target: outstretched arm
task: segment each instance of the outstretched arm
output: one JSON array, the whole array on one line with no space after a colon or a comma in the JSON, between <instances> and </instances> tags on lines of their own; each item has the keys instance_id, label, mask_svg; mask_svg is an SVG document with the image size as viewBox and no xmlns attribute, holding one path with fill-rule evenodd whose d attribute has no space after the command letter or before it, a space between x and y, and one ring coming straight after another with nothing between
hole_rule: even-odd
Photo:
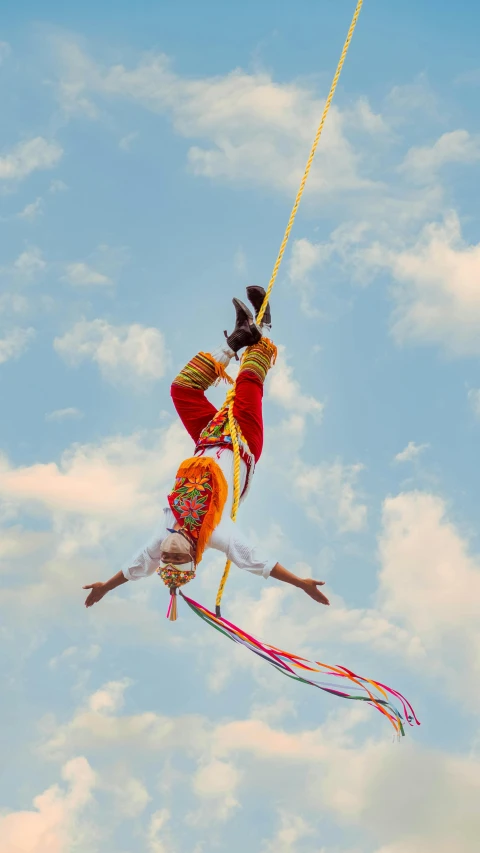
<instances>
[{"instance_id":1,"label":"outstretched arm","mask_svg":"<svg viewBox=\"0 0 480 853\"><path fill-rule=\"evenodd\" d=\"M84 586L83 589L87 589L91 590L85 601L85 606L89 607L98 602L110 591L127 582L128 580L121 570L108 581L104 582L96 582L92 584Z\"/></svg>"},{"instance_id":2,"label":"outstretched arm","mask_svg":"<svg viewBox=\"0 0 480 853\"><path fill-rule=\"evenodd\" d=\"M316 580L309 578L303 579L298 577L286 569L277 562L270 574L271 577L292 585L301 589L314 600L325 605L329 605L329 600L317 587L324 585L325 582Z\"/></svg>"},{"instance_id":3,"label":"outstretched arm","mask_svg":"<svg viewBox=\"0 0 480 853\"><path fill-rule=\"evenodd\" d=\"M121 571L105 582L98 582L82 587L91 590L85 602L87 608L98 602L104 597L106 593L116 588L130 580L134 581L149 576L154 573L159 564L162 543L167 531L165 518L163 518L156 532L146 547L136 554L132 561Z\"/></svg>"},{"instance_id":4,"label":"outstretched arm","mask_svg":"<svg viewBox=\"0 0 480 853\"><path fill-rule=\"evenodd\" d=\"M246 570L254 574L262 576L266 579L272 577L301 589L314 600L325 605L330 605L328 598L317 588L325 582L308 578L302 579L290 572L279 563L259 553L234 522L227 518L222 520L221 524L213 532L209 542L209 546L226 554L227 558L233 562L238 568Z\"/></svg>"}]
</instances>

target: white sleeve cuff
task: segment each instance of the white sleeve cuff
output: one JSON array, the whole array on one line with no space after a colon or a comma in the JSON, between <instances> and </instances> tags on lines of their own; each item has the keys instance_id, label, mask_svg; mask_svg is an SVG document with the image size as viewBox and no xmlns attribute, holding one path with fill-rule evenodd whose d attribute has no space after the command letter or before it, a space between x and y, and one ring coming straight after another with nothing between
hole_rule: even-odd
<instances>
[{"instance_id":1,"label":"white sleeve cuff","mask_svg":"<svg viewBox=\"0 0 480 853\"><path fill-rule=\"evenodd\" d=\"M278 561L276 560L271 560L267 561L264 567L262 572L262 576L267 580L270 576L272 571Z\"/></svg>"},{"instance_id":2,"label":"white sleeve cuff","mask_svg":"<svg viewBox=\"0 0 480 853\"><path fill-rule=\"evenodd\" d=\"M167 527L167 514L171 510L164 510L164 516L157 530L151 538L147 545L141 551L136 553L132 560L122 568L123 576L130 581L135 581L149 576L155 572L160 562L160 558L162 549L162 543L165 538Z\"/></svg>"},{"instance_id":3,"label":"white sleeve cuff","mask_svg":"<svg viewBox=\"0 0 480 853\"><path fill-rule=\"evenodd\" d=\"M159 558L151 555L151 554L147 547L141 554L136 556L136 558L122 569L125 578L130 581L135 581L152 575L157 570L159 563Z\"/></svg>"},{"instance_id":4,"label":"white sleeve cuff","mask_svg":"<svg viewBox=\"0 0 480 853\"><path fill-rule=\"evenodd\" d=\"M132 575L130 567L124 567L122 571L125 578L129 581L139 580L138 579L140 578L138 576Z\"/></svg>"}]
</instances>

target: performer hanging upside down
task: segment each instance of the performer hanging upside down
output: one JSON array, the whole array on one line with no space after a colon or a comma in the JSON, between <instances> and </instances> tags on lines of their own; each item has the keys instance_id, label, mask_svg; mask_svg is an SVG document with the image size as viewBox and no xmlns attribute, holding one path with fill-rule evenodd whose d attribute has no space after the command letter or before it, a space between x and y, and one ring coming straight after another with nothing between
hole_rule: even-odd
<instances>
[{"instance_id":1,"label":"performer hanging upside down","mask_svg":"<svg viewBox=\"0 0 480 853\"><path fill-rule=\"evenodd\" d=\"M91 591L84 604L89 607L102 599L106 593L126 582L140 579L158 571L167 585L174 574L183 584L192 578L206 548L222 551L237 567L266 578L271 577L298 587L317 602L328 605L329 601L319 588L324 582L295 576L275 560L253 547L230 517L233 503L233 465L234 461L227 409L216 410L205 396L205 391L221 379L230 380L225 370L231 359L246 347L237 379L233 413L237 426L241 458L241 502L245 497L250 486L255 466L261 456L263 441L262 399L264 381L276 354L276 346L264 335L271 330L271 314L268 306L260 326L256 324L251 311L239 299L234 299L236 326L224 344L208 353L200 352L183 368L171 385L171 395L176 409L187 431L195 442L195 455L181 464L159 528L150 542L124 569L107 581L94 583L83 587ZM258 316L265 295L264 288L253 286L247 288L247 295Z\"/></svg>"}]
</instances>

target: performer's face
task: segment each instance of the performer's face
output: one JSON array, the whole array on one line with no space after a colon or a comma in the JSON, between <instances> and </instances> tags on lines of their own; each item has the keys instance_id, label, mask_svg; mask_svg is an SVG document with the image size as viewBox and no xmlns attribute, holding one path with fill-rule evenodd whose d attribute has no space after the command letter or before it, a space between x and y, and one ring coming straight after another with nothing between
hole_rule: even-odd
<instances>
[{"instance_id":1,"label":"performer's face","mask_svg":"<svg viewBox=\"0 0 480 853\"><path fill-rule=\"evenodd\" d=\"M185 553L162 552L161 557L161 562L165 564L183 565L192 562L192 557Z\"/></svg>"}]
</instances>

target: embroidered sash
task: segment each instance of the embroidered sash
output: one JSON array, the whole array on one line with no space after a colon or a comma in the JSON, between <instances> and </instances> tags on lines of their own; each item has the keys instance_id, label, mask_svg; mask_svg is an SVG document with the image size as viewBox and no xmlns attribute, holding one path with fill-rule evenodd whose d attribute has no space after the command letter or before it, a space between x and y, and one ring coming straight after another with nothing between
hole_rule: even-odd
<instances>
[{"instance_id":1,"label":"embroidered sash","mask_svg":"<svg viewBox=\"0 0 480 853\"><path fill-rule=\"evenodd\" d=\"M178 524L183 531L191 540L195 548L195 564L200 563L207 543L213 531L217 526L221 519L228 492L228 486L222 471L212 458L200 456L184 460L177 473L174 487L168 497L170 507Z\"/></svg>"}]
</instances>

